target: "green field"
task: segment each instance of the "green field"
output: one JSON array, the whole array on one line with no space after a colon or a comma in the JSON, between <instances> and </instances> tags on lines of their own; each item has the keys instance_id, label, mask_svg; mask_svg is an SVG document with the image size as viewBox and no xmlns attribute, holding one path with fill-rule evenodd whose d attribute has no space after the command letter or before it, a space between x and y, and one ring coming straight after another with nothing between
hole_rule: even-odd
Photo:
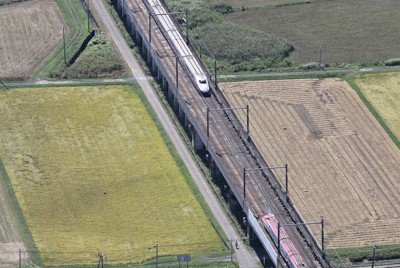
<instances>
[{"instance_id":1,"label":"green field","mask_svg":"<svg viewBox=\"0 0 400 268\"><path fill-rule=\"evenodd\" d=\"M278 36L269 34L259 30L250 29L245 25L238 25L225 20L223 15L233 12L233 8L227 4L216 4L211 1L193 1L188 5L186 1L180 0L166 0L169 8L174 11L188 10L191 44L202 57L203 62L210 72L213 72L215 58L218 62L218 69L220 74L226 72L262 71L274 67L287 67L291 64L285 60L294 48L292 44L285 39Z\"/></svg>"},{"instance_id":2,"label":"green field","mask_svg":"<svg viewBox=\"0 0 400 268\"><path fill-rule=\"evenodd\" d=\"M283 6L272 8L257 9L229 14L224 18L237 24L285 38L294 44L295 51L290 58L297 64L301 64L313 61L319 61L321 51L323 63L333 64L352 63L372 63L398 57L400 48L400 24L393 21L397 14L400 7L400 2L392 0L333 0L329 1L319 1L314 3Z\"/></svg>"},{"instance_id":3,"label":"green field","mask_svg":"<svg viewBox=\"0 0 400 268\"><path fill-rule=\"evenodd\" d=\"M46 266L94 264L98 260L97 253L101 251L107 255L109 264L139 262L155 257L155 244L160 246L159 256L167 256L186 253L220 252L225 248L188 184L180 166L176 162L137 92L130 86L112 86L25 88L0 92L0 154L12 186L43 262Z\"/></svg>"},{"instance_id":4,"label":"green field","mask_svg":"<svg viewBox=\"0 0 400 268\"><path fill-rule=\"evenodd\" d=\"M342 68L353 68L380 65L384 65L385 61L398 58L400 49L400 24L392 22L400 7L400 2L393 0L277 0L236 0L227 2L221 0L193 1L189 4L183 0L165 0L172 11L179 11L188 9L191 43L198 53L202 55L202 60L213 73L214 57L217 61L217 67L220 74L226 74L234 72L263 72L278 69L318 68L320 61L325 67Z\"/></svg>"}]
</instances>

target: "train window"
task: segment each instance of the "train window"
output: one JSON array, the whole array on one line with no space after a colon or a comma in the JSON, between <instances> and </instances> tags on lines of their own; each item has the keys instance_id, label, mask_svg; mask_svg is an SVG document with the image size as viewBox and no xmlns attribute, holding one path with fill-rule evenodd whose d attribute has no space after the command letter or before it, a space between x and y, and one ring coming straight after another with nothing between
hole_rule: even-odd
<instances>
[{"instance_id":1,"label":"train window","mask_svg":"<svg viewBox=\"0 0 400 268\"><path fill-rule=\"evenodd\" d=\"M208 82L204 79L198 81L200 82L198 83L205 84Z\"/></svg>"}]
</instances>

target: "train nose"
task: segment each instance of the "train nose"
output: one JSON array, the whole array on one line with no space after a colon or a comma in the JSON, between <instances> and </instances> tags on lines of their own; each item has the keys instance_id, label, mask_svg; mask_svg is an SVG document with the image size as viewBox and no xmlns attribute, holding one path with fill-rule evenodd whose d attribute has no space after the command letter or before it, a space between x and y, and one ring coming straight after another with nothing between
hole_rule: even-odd
<instances>
[{"instance_id":1,"label":"train nose","mask_svg":"<svg viewBox=\"0 0 400 268\"><path fill-rule=\"evenodd\" d=\"M199 88L200 91L204 94L208 94L210 90L209 87L208 81L207 81L206 77L202 76L198 76L197 75L196 80L197 83L196 83Z\"/></svg>"}]
</instances>

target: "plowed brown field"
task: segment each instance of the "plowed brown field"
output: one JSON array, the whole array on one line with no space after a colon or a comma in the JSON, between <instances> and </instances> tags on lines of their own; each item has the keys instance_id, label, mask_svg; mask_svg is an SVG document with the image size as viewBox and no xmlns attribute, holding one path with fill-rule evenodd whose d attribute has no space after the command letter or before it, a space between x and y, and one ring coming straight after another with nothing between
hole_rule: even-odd
<instances>
[{"instance_id":1,"label":"plowed brown field","mask_svg":"<svg viewBox=\"0 0 400 268\"><path fill-rule=\"evenodd\" d=\"M47 0L35 0L16 4L6 5L0 8L0 79L8 79L23 78L29 75L33 68L45 58L62 39L62 32L63 26L67 27L55 1Z\"/></svg>"},{"instance_id":2,"label":"plowed brown field","mask_svg":"<svg viewBox=\"0 0 400 268\"><path fill-rule=\"evenodd\" d=\"M250 105L250 134L269 165L273 166L288 162L289 168L289 196L301 214L305 221L318 221L322 215L326 223L325 235L328 240L328 247L355 247L367 245L400 244L400 185L399 181L400 163L400 151L365 107L352 88L345 82L339 79L301 79L291 80L225 83L221 87L232 106ZM318 240L320 231L316 227L313 231ZM247 120L245 116L238 114L241 121Z\"/></svg>"}]
</instances>

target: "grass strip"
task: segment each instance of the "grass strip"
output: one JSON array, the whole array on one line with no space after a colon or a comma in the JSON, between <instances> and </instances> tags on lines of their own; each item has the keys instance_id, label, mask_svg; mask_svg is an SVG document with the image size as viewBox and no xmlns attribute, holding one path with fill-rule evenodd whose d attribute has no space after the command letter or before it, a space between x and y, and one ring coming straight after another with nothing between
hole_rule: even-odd
<instances>
[{"instance_id":1,"label":"grass strip","mask_svg":"<svg viewBox=\"0 0 400 268\"><path fill-rule=\"evenodd\" d=\"M329 259L330 263L336 265L341 264L344 260L345 264L354 263L360 263L364 261L372 261L373 257L374 247L372 246L364 246L366 247L349 248L327 249L326 254ZM386 261L390 262L390 260L400 259L400 245L389 245L377 246L375 252L375 260Z\"/></svg>"},{"instance_id":2,"label":"grass strip","mask_svg":"<svg viewBox=\"0 0 400 268\"><path fill-rule=\"evenodd\" d=\"M55 0L68 26L69 30L65 29L66 37L65 35L66 57L67 62L71 58L79 48L86 37L89 33L87 30L87 17L85 12L79 0L70 0L66 1L62 0ZM32 77L42 77L48 78L48 74L53 70L56 70L64 65L64 45L62 41L39 66L35 70L32 75Z\"/></svg>"}]
</instances>

